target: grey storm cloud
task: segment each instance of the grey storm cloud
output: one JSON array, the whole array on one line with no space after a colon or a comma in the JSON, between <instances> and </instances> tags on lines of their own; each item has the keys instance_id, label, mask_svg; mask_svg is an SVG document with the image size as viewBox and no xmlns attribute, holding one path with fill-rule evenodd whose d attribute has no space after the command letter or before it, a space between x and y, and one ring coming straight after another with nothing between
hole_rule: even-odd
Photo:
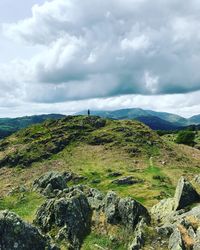
<instances>
[{"instance_id":1,"label":"grey storm cloud","mask_svg":"<svg viewBox=\"0 0 200 250\"><path fill-rule=\"evenodd\" d=\"M3 31L6 36L32 46L40 46L43 50L28 61L24 61L18 72L14 74L13 81L21 82L21 88L24 94L24 99L30 100L34 102L62 102L62 101L114 96L130 94L152 95L184 93L200 90L200 0L183 1L179 0L86 0L53 0L40 5L35 5L32 9L32 17L13 23L3 25ZM10 76L14 73L8 71Z\"/></svg>"}]
</instances>

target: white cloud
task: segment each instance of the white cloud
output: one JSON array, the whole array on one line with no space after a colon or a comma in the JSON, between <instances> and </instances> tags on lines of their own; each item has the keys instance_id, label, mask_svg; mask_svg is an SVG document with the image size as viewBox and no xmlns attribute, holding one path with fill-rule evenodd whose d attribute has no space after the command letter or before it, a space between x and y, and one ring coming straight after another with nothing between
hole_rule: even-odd
<instances>
[{"instance_id":1,"label":"white cloud","mask_svg":"<svg viewBox=\"0 0 200 250\"><path fill-rule=\"evenodd\" d=\"M5 95L12 96L17 100L28 103L47 103L43 105L74 100L103 97L110 97L134 94L134 98L141 100L151 98L147 97L141 98L142 95L158 95L187 93L200 90L200 36L197 32L200 28L200 2L196 0L187 1L183 4L181 0L130 0L54 0L46 2L42 5L35 5L32 9L32 17L13 23L3 24L3 34L10 38L24 43L24 47L40 47L40 52L28 60L17 59L6 65L0 65L0 85ZM175 94L171 97L179 99ZM122 100L120 96L116 100ZM133 106L137 104L133 102Z\"/></svg>"},{"instance_id":2,"label":"white cloud","mask_svg":"<svg viewBox=\"0 0 200 250\"><path fill-rule=\"evenodd\" d=\"M124 38L121 42L121 46L122 50L130 49L132 50L136 50L147 49L149 46L149 39L144 35L140 35L142 36L134 37L133 39L129 40L128 38Z\"/></svg>"}]
</instances>

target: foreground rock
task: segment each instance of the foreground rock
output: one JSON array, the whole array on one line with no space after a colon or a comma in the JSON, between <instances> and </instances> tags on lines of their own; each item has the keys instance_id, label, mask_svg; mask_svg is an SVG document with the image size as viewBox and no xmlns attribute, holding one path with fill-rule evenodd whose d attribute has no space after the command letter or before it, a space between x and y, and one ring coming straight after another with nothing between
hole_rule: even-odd
<instances>
[{"instance_id":1,"label":"foreground rock","mask_svg":"<svg viewBox=\"0 0 200 250\"><path fill-rule=\"evenodd\" d=\"M157 229L158 233L163 237L169 237L169 242L168 249L173 250L195 250L200 249L200 205L196 205L196 207L192 208L191 207L193 204L200 201L199 195L192 185L188 181L181 177L178 182L174 197L172 198L163 200L151 209L151 212L154 218L160 225Z\"/></svg>"},{"instance_id":2,"label":"foreground rock","mask_svg":"<svg viewBox=\"0 0 200 250\"><path fill-rule=\"evenodd\" d=\"M200 201L200 197L196 190L194 188L188 181L183 178L185 177L181 177L178 182L178 183L175 194L174 198L175 202L174 210L179 210L186 207L187 206L199 201Z\"/></svg>"},{"instance_id":3,"label":"foreground rock","mask_svg":"<svg viewBox=\"0 0 200 250\"><path fill-rule=\"evenodd\" d=\"M159 202L159 203L152 207L151 212L151 213L154 218L155 219L159 222L165 221L170 215L174 210L174 206L175 202L173 198L167 198L169 199L164 199Z\"/></svg>"},{"instance_id":4,"label":"foreground rock","mask_svg":"<svg viewBox=\"0 0 200 250\"><path fill-rule=\"evenodd\" d=\"M144 227L146 227L146 224L143 219L138 224L135 231L135 237L132 243L129 248L129 250L138 250L142 249L145 244L145 238Z\"/></svg>"},{"instance_id":5,"label":"foreground rock","mask_svg":"<svg viewBox=\"0 0 200 250\"><path fill-rule=\"evenodd\" d=\"M74 184L80 182L78 181L86 180L87 178L83 176L78 176L71 172L62 172L50 171L34 181L33 185L33 189L40 192L42 194L48 198L53 198L59 195L62 191L66 191L69 192L67 185L67 182L72 181Z\"/></svg>"},{"instance_id":6,"label":"foreground rock","mask_svg":"<svg viewBox=\"0 0 200 250\"><path fill-rule=\"evenodd\" d=\"M181 250L185 249L184 245L180 231L176 228L171 235L169 239L169 244L168 248L171 250Z\"/></svg>"},{"instance_id":7,"label":"foreground rock","mask_svg":"<svg viewBox=\"0 0 200 250\"><path fill-rule=\"evenodd\" d=\"M133 230L140 221L142 219L144 219L148 224L150 221L150 217L148 212L146 208L139 203L133 199L129 198L121 198L121 199L113 192L109 192L105 198L105 212L106 218L108 223L113 224L119 224L123 225L128 228Z\"/></svg>"},{"instance_id":8,"label":"foreground rock","mask_svg":"<svg viewBox=\"0 0 200 250\"><path fill-rule=\"evenodd\" d=\"M34 188L39 190L42 191L43 191L48 188L54 190L62 190L66 188L66 183L72 179L72 174L67 172L62 173L58 172L57 172L52 171L45 174L39 178L35 180L33 184Z\"/></svg>"},{"instance_id":9,"label":"foreground rock","mask_svg":"<svg viewBox=\"0 0 200 250\"><path fill-rule=\"evenodd\" d=\"M1 211L0 214L0 249L5 250L15 250L13 249L22 250L27 250L31 249L38 250L52 249L49 244L47 240L48 239L39 233L38 229L27 223L26 223L19 218L16 214L6 211Z\"/></svg>"},{"instance_id":10,"label":"foreground rock","mask_svg":"<svg viewBox=\"0 0 200 250\"><path fill-rule=\"evenodd\" d=\"M150 216L146 208L132 198L120 198L114 192L110 192L106 195L104 195L98 190L82 185L78 185L61 190L55 197L47 199L47 201L38 209L34 223L41 229L43 233L49 233L56 228L56 233L53 240L63 243L68 249L80 249L84 239L91 231L91 226L98 228L99 225L102 225L102 218L105 218L104 225L105 228L111 228L115 226L122 226L133 235L135 229L140 222L142 220L149 224L150 220ZM43 185L44 189L47 185Z\"/></svg>"},{"instance_id":11,"label":"foreground rock","mask_svg":"<svg viewBox=\"0 0 200 250\"><path fill-rule=\"evenodd\" d=\"M75 190L71 192L59 199L51 199L44 203L40 208L37 213L36 217L35 224L40 227L43 232L46 233L50 231L55 227L60 228L59 232L56 236L57 240L62 241L69 243L68 246L69 249L80 249L81 244L85 236L90 232L91 216L91 209L89 205L88 201L85 195L81 191Z\"/></svg>"},{"instance_id":12,"label":"foreground rock","mask_svg":"<svg viewBox=\"0 0 200 250\"><path fill-rule=\"evenodd\" d=\"M175 193L174 197L162 200L159 203L152 207L151 212L152 216L159 222L163 222L168 220L168 219L174 212L185 208L188 206L200 201L200 197L199 195L192 185L183 177L181 177L178 182Z\"/></svg>"}]
</instances>

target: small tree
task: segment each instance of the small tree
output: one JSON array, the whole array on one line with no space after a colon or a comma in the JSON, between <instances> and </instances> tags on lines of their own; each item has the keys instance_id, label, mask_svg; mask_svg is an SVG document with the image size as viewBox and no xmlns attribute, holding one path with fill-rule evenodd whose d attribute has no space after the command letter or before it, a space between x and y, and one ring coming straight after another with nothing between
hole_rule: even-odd
<instances>
[{"instance_id":1,"label":"small tree","mask_svg":"<svg viewBox=\"0 0 200 250\"><path fill-rule=\"evenodd\" d=\"M176 141L176 143L181 144L189 145L190 146L194 146L195 142L194 141L195 137L195 133L192 131L180 131L177 136Z\"/></svg>"}]
</instances>

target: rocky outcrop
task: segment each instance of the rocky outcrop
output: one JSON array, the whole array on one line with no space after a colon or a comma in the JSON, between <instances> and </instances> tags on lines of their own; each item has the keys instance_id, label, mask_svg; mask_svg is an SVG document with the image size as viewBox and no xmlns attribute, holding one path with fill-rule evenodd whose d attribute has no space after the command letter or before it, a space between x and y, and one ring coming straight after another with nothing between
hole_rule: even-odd
<instances>
[{"instance_id":1,"label":"rocky outcrop","mask_svg":"<svg viewBox=\"0 0 200 250\"><path fill-rule=\"evenodd\" d=\"M199 195L192 185L183 177L181 177L178 182L175 193L174 197L162 200L159 203L152 207L151 212L151 213L154 218L155 219L160 222L168 220L169 217L173 215L174 212L182 209L188 207L186 206L191 205L196 202L200 201L200 197Z\"/></svg>"},{"instance_id":2,"label":"rocky outcrop","mask_svg":"<svg viewBox=\"0 0 200 250\"><path fill-rule=\"evenodd\" d=\"M120 199L114 192L110 192L106 195L105 200L105 212L106 218L108 223L113 224L119 224L123 225L128 228L133 230L142 218L148 223L150 222L150 217L148 212L146 208L139 203L133 199L129 198L122 198Z\"/></svg>"},{"instance_id":3,"label":"rocky outcrop","mask_svg":"<svg viewBox=\"0 0 200 250\"><path fill-rule=\"evenodd\" d=\"M5 250L27 250L31 249L38 250L52 249L49 244L47 238L42 235L38 230L38 229L27 223L26 223L20 219L17 215L11 212L7 211L1 211L0 214L0 249Z\"/></svg>"},{"instance_id":4,"label":"rocky outcrop","mask_svg":"<svg viewBox=\"0 0 200 250\"><path fill-rule=\"evenodd\" d=\"M135 231L135 237L132 243L129 248L129 250L138 250L142 249L145 243L145 237L144 228L146 225L146 224L143 219L138 223L138 224Z\"/></svg>"},{"instance_id":5,"label":"rocky outcrop","mask_svg":"<svg viewBox=\"0 0 200 250\"><path fill-rule=\"evenodd\" d=\"M40 208L37 213L36 217L35 224L40 227L43 232L47 233L56 226L60 229L56 237L60 240L64 240L70 244L69 248L74 249L80 249L81 244L84 237L88 234L90 230L91 216L91 209L89 205L88 201L85 195L81 192L77 190L67 193L66 196L59 199L51 199L44 203Z\"/></svg>"},{"instance_id":6,"label":"rocky outcrop","mask_svg":"<svg viewBox=\"0 0 200 250\"><path fill-rule=\"evenodd\" d=\"M200 184L200 175L196 175L194 178L194 182L198 184Z\"/></svg>"},{"instance_id":7,"label":"rocky outcrop","mask_svg":"<svg viewBox=\"0 0 200 250\"><path fill-rule=\"evenodd\" d=\"M142 183L143 181L144 180L133 178L132 176L128 176L126 177L120 178L113 181L112 182L113 184L122 185L131 185L139 183Z\"/></svg>"},{"instance_id":8,"label":"rocky outcrop","mask_svg":"<svg viewBox=\"0 0 200 250\"><path fill-rule=\"evenodd\" d=\"M151 209L151 213L154 218L161 225L157 228L157 232L163 237L169 237L169 244L168 249L173 250L191 250L200 249L200 205L196 205L196 207L192 208L190 206L199 201L199 195L192 185L188 181L181 177L178 182L175 193L174 197L170 199L166 199L161 201Z\"/></svg>"},{"instance_id":9,"label":"rocky outcrop","mask_svg":"<svg viewBox=\"0 0 200 250\"><path fill-rule=\"evenodd\" d=\"M182 240L182 237L180 231L176 228L171 235L169 239L169 244L168 248L171 250L183 250L185 249L184 244Z\"/></svg>"},{"instance_id":10,"label":"rocky outcrop","mask_svg":"<svg viewBox=\"0 0 200 250\"><path fill-rule=\"evenodd\" d=\"M178 183L175 194L174 198L175 202L174 210L179 210L186 207L187 206L199 201L200 201L200 197L199 195L192 185L183 177L181 177L178 182Z\"/></svg>"},{"instance_id":11,"label":"rocky outcrop","mask_svg":"<svg viewBox=\"0 0 200 250\"><path fill-rule=\"evenodd\" d=\"M159 222L164 221L174 210L174 204L175 202L173 198L167 198L169 199L164 199L159 202L159 203L152 207L151 212L151 214L155 220L156 219Z\"/></svg>"},{"instance_id":12,"label":"rocky outcrop","mask_svg":"<svg viewBox=\"0 0 200 250\"><path fill-rule=\"evenodd\" d=\"M86 193L89 204L92 210L99 211L103 208L104 204L103 203L104 195L98 190L93 188L89 188Z\"/></svg>"},{"instance_id":13,"label":"rocky outcrop","mask_svg":"<svg viewBox=\"0 0 200 250\"><path fill-rule=\"evenodd\" d=\"M36 189L42 192L43 193L48 190L62 190L66 188L66 183L72 179L72 173L67 172L61 173L52 171L45 174L39 178L34 181L33 186Z\"/></svg>"}]
</instances>

